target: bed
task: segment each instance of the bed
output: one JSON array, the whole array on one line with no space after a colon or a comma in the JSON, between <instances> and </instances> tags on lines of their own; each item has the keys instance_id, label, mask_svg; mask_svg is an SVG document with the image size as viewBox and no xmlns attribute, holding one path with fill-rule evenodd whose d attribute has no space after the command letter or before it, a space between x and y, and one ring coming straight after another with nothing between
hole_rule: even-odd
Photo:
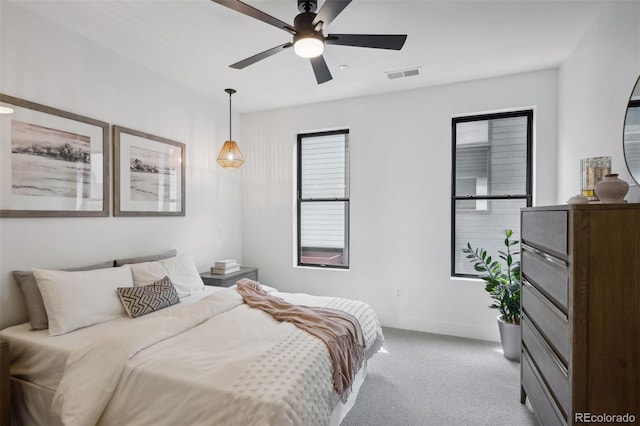
<instances>
[{"instance_id":1,"label":"bed","mask_svg":"<svg viewBox=\"0 0 640 426\"><path fill-rule=\"evenodd\" d=\"M13 424L176 425L338 425L353 405L366 374L367 361L382 345L383 337L376 314L366 303L348 299L279 292L274 288L255 283L256 288L272 297L295 305L330 308L357 320L364 349L364 358L343 395L336 392L334 367L326 343L290 322L279 321L265 311L249 306L236 287L226 288L204 286L195 280L193 264L187 261L189 272L175 266L177 255L166 259L143 262L89 272L34 271L49 319L48 329L34 330L30 322L0 330L0 335L10 342ZM89 325L60 314L100 292L95 288L130 269L131 284L117 287L124 290L149 291L149 281L164 275L180 295L179 301L130 319L128 307L104 321L108 309L91 306ZM48 285L65 287L58 301L46 294ZM84 283L66 288L76 277ZM53 284L47 282L47 273L59 280ZM93 278L87 285L87 273Z\"/></svg>"}]
</instances>

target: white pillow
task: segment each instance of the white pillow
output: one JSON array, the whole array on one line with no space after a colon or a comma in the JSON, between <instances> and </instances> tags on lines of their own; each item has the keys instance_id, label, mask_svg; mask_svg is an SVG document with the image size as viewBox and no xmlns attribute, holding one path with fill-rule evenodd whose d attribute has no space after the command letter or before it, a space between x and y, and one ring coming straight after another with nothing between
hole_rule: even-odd
<instances>
[{"instance_id":1,"label":"white pillow","mask_svg":"<svg viewBox=\"0 0 640 426\"><path fill-rule=\"evenodd\" d=\"M70 272L66 271L33 269L34 274L49 318L49 335L60 335L84 327L126 315L117 293L117 288L134 286L129 266L122 267Z\"/></svg>"},{"instance_id":2,"label":"white pillow","mask_svg":"<svg viewBox=\"0 0 640 426\"><path fill-rule=\"evenodd\" d=\"M204 284L196 267L189 253L170 258L152 262L148 262L133 264L129 265L132 273L134 286L138 287L150 284L163 278L167 275L178 292L179 297L184 297L196 292L204 289Z\"/></svg>"}]
</instances>

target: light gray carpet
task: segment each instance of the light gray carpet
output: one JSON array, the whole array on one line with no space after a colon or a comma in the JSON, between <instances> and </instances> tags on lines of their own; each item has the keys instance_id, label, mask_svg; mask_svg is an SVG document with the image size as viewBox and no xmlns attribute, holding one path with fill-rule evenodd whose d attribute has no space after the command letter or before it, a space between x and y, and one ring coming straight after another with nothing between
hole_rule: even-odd
<instances>
[{"instance_id":1,"label":"light gray carpet","mask_svg":"<svg viewBox=\"0 0 640 426\"><path fill-rule=\"evenodd\" d=\"M536 425L535 417L528 406L520 404L520 364L504 359L498 343L388 328L384 328L385 341L384 350L375 355L368 363L368 374L353 408L344 420L341 426L385 426L506 425Z\"/></svg>"}]
</instances>

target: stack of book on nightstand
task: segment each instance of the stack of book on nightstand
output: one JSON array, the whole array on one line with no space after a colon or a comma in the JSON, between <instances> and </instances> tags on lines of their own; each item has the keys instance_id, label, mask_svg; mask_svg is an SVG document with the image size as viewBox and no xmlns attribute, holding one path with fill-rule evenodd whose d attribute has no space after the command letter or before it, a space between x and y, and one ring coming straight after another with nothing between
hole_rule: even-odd
<instances>
[{"instance_id":1,"label":"stack of book on nightstand","mask_svg":"<svg viewBox=\"0 0 640 426\"><path fill-rule=\"evenodd\" d=\"M214 266L211 269L211 273L217 275L223 275L234 272L238 271L240 269L240 265L234 260L229 259L229 260L216 261Z\"/></svg>"}]
</instances>

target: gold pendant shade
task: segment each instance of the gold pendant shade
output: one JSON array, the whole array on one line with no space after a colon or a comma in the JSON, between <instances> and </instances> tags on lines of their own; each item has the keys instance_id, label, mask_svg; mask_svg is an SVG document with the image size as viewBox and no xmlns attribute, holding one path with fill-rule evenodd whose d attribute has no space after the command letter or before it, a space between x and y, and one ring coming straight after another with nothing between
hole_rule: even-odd
<instances>
[{"instance_id":1,"label":"gold pendant shade","mask_svg":"<svg viewBox=\"0 0 640 426\"><path fill-rule=\"evenodd\" d=\"M217 158L217 162L224 168L229 169L236 169L240 167L244 162L243 156L238 147L236 142L232 140L227 140L224 144Z\"/></svg>"},{"instance_id":2,"label":"gold pendant shade","mask_svg":"<svg viewBox=\"0 0 640 426\"><path fill-rule=\"evenodd\" d=\"M238 169L244 162L244 158L238 147L237 143L231 138L232 123L231 118L232 114L231 107L231 95L237 92L233 89L225 89L225 92L229 94L229 140L226 141L221 149L217 158L217 163L225 169Z\"/></svg>"}]
</instances>

